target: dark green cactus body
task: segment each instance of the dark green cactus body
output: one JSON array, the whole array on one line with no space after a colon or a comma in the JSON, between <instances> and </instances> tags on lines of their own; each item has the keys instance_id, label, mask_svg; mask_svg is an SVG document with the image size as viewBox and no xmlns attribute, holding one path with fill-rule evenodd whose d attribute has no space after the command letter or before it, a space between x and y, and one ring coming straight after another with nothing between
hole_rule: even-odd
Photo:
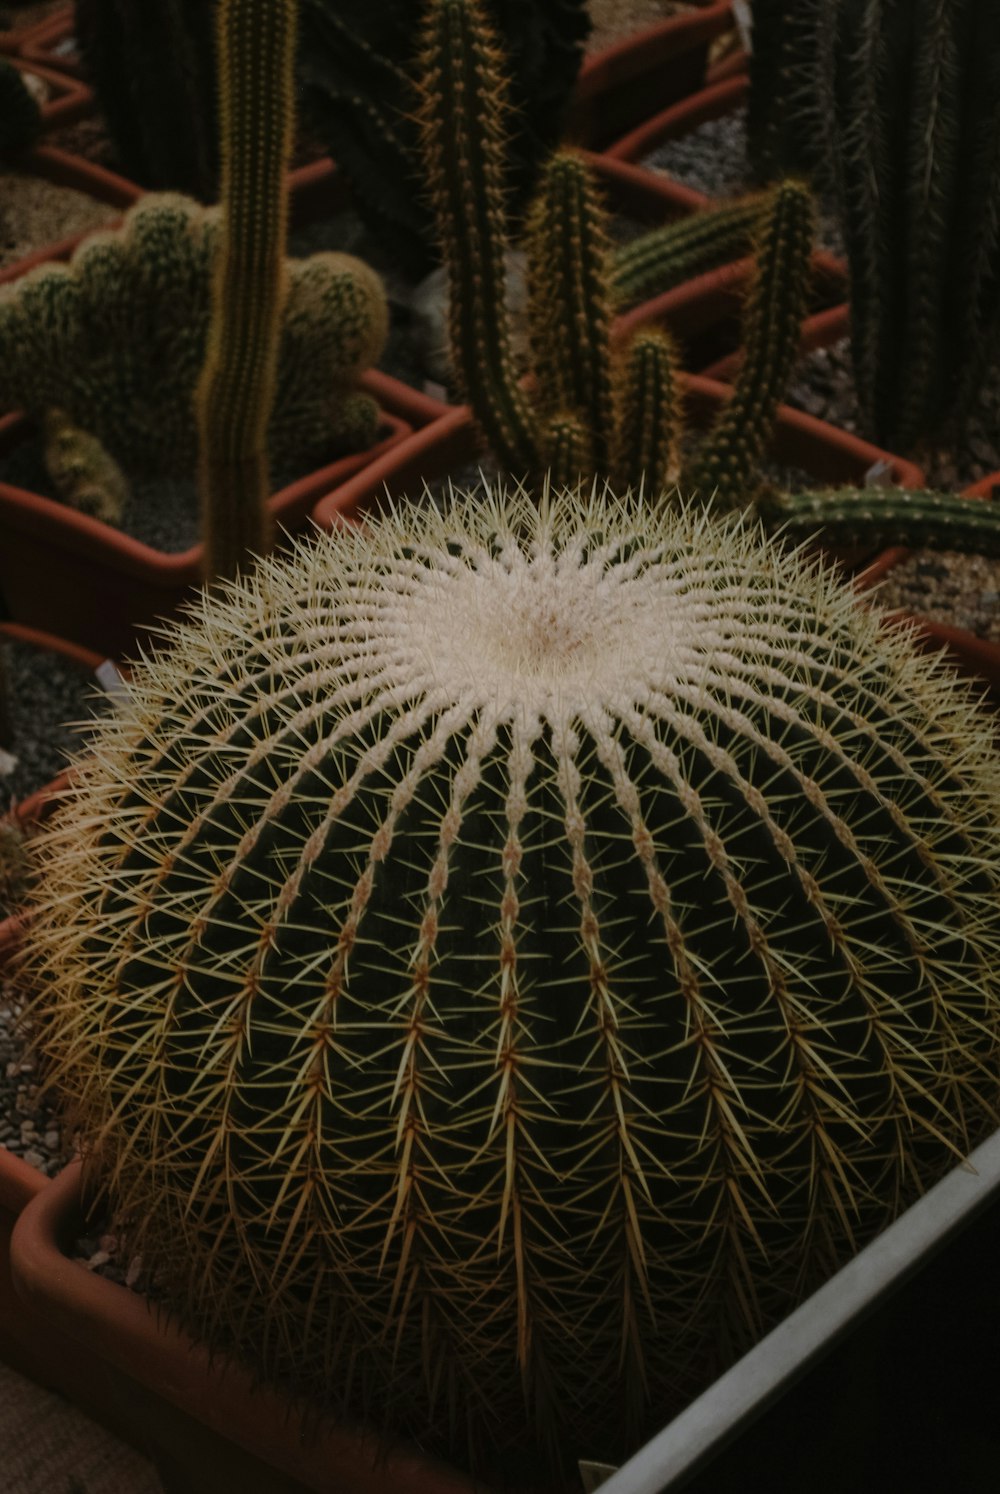
<instances>
[{"instance_id":1,"label":"dark green cactus body","mask_svg":"<svg viewBox=\"0 0 1000 1494\"><path fill-rule=\"evenodd\" d=\"M148 188L182 191L208 203L216 198L218 183L218 146L215 107L215 65L214 24L217 0L158 0L154 3L136 5L133 0L77 0L74 9L76 33L86 69L126 174Z\"/></svg>"},{"instance_id":2,"label":"dark green cactus body","mask_svg":"<svg viewBox=\"0 0 1000 1494\"><path fill-rule=\"evenodd\" d=\"M20 72L5 59L0 57L0 155L16 154L30 148L37 140L41 131L42 119L39 105L25 84Z\"/></svg>"},{"instance_id":3,"label":"dark green cactus body","mask_svg":"<svg viewBox=\"0 0 1000 1494\"><path fill-rule=\"evenodd\" d=\"M1000 995L1000 777L991 721L943 671L857 606L850 591L735 520L550 492L407 510L304 546L204 604L151 666L140 666L43 847L23 980L38 984L35 1017L94 1174L108 1184L167 1300L210 1344L250 1356L256 1372L346 1416L362 1415L495 1472L512 1450L533 1483L583 1457L617 1462L997 1123Z\"/></svg>"},{"instance_id":4,"label":"dark green cactus body","mask_svg":"<svg viewBox=\"0 0 1000 1494\"><path fill-rule=\"evenodd\" d=\"M874 548L892 544L943 549L992 556L1000 556L1000 503L974 500L933 490L821 488L796 494L772 494L757 505L769 528L780 528L795 542L818 536L828 544L847 545L869 544Z\"/></svg>"},{"instance_id":5,"label":"dark green cactus body","mask_svg":"<svg viewBox=\"0 0 1000 1494\"><path fill-rule=\"evenodd\" d=\"M263 554L270 540L266 503L270 490L266 437L274 397L283 300L287 206L287 169L294 131L294 66L297 0L219 0L218 15L222 181L222 220L214 270L212 314L204 367L195 394L199 436L199 478L206 577L233 576L250 551Z\"/></svg>"},{"instance_id":6,"label":"dark green cactus body","mask_svg":"<svg viewBox=\"0 0 1000 1494\"><path fill-rule=\"evenodd\" d=\"M652 496L675 485L679 475L679 442L682 406L679 384L676 346L668 334L657 328L644 328L635 335L621 354L617 377L620 404L614 465L618 482L623 486L643 486Z\"/></svg>"},{"instance_id":7,"label":"dark green cactus body","mask_svg":"<svg viewBox=\"0 0 1000 1494\"><path fill-rule=\"evenodd\" d=\"M772 431L777 408L797 355L802 322L807 302L814 210L810 190L802 183L790 179L773 188L768 211L762 223L755 274L744 311L743 330L744 354L731 399L683 474L682 487L723 509L744 503Z\"/></svg>"},{"instance_id":8,"label":"dark green cactus body","mask_svg":"<svg viewBox=\"0 0 1000 1494\"><path fill-rule=\"evenodd\" d=\"M774 44L755 62L761 81L760 105L769 121L765 164L783 172L802 160L795 143L806 141L817 179L833 185L848 251L853 355L859 399L868 426L883 444L906 450L964 412L987 366L995 361L1000 313L1000 126L995 105L1000 78L1000 11L993 0L831 0L823 5L809 2L761 31ZM764 80L774 72L774 49L793 61L780 94L767 93Z\"/></svg>"}]
</instances>

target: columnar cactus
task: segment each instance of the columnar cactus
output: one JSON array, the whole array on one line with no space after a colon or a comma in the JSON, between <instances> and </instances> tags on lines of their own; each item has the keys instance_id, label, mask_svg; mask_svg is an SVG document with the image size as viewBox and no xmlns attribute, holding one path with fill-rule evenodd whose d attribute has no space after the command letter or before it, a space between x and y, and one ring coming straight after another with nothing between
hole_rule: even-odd
<instances>
[{"instance_id":1,"label":"columnar cactus","mask_svg":"<svg viewBox=\"0 0 1000 1494\"><path fill-rule=\"evenodd\" d=\"M988 364L995 364L1000 324L1000 122L995 104L1000 67L1000 8L991 0L837 0L779 8L766 1L759 50L755 39L755 89L764 93L750 108L767 118L760 166L781 171L799 163L804 145L820 176L834 186L849 259L853 357L859 398L867 423L881 442L906 450L966 408Z\"/></svg>"},{"instance_id":2,"label":"columnar cactus","mask_svg":"<svg viewBox=\"0 0 1000 1494\"><path fill-rule=\"evenodd\" d=\"M207 347L213 255L218 236L218 209L206 209L179 194L150 194L126 213L120 228L91 234L79 245L68 265L47 264L0 288L0 406L42 415L53 406L64 411L72 423L95 436L124 470L193 473L198 444L192 399ZM356 389L358 375L379 355L388 327L387 303L380 279L366 264L346 254L323 253L288 262L275 397L267 441L274 465L307 464L335 450L359 449L371 439L370 413L353 431L343 429L344 397Z\"/></svg>"},{"instance_id":3,"label":"columnar cactus","mask_svg":"<svg viewBox=\"0 0 1000 1494\"><path fill-rule=\"evenodd\" d=\"M880 626L831 575L737 519L574 492L488 497L398 510L270 559L169 632L169 649L138 665L119 709L101 721L54 827L44 833L23 978L36 989L33 1017L93 1176L106 1183L172 1307L212 1345L253 1356L258 1373L344 1415L364 1417L502 1471L512 1450L532 1476L584 1456L615 1461L995 1125L1000 1093L1000 770L989 719L947 671Z\"/></svg>"},{"instance_id":4,"label":"columnar cactus","mask_svg":"<svg viewBox=\"0 0 1000 1494\"><path fill-rule=\"evenodd\" d=\"M270 492L267 431L274 400L282 308L286 292L287 173L295 122L293 73L298 0L219 0L217 31L222 172L220 229L213 268L212 307L205 358L194 397L199 437L198 472L206 577L233 576L249 552L263 553L271 541L266 502Z\"/></svg>"},{"instance_id":5,"label":"columnar cactus","mask_svg":"<svg viewBox=\"0 0 1000 1494\"><path fill-rule=\"evenodd\" d=\"M612 291L616 310L623 310L655 294L659 294L696 275L750 253L764 212L766 200L764 194L756 194L711 206L648 230L612 252Z\"/></svg>"},{"instance_id":6,"label":"columnar cactus","mask_svg":"<svg viewBox=\"0 0 1000 1494\"><path fill-rule=\"evenodd\" d=\"M424 164L449 281L449 332L458 386L504 466L514 474L539 476L557 462L580 461L578 468L555 467L560 480L594 475L657 491L678 477L673 455L680 449L681 415L676 402L654 410L650 401L674 396L674 360L660 338L646 341L643 357L611 351L611 314L615 303L616 271L602 206L581 155L568 149L555 152L543 170L538 195L527 217L525 239L529 268L529 313L534 385L528 394L514 364L504 271L507 240L504 155L508 109L504 61L480 0L429 0L417 70L421 81L420 125ZM813 214L809 189L793 179L780 184L756 206L757 284L746 321L747 352L730 409L693 459L691 481L701 487L705 499L728 507L742 500L772 431L778 399L794 360L807 297ZM739 207L740 232L746 232L745 206Z\"/></svg>"}]
</instances>

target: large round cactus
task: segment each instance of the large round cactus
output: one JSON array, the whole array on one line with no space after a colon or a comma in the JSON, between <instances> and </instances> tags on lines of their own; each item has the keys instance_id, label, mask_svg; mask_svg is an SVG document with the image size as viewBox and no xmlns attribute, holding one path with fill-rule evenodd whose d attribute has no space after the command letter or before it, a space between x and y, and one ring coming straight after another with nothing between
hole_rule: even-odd
<instances>
[{"instance_id":1,"label":"large round cactus","mask_svg":"<svg viewBox=\"0 0 1000 1494\"><path fill-rule=\"evenodd\" d=\"M537 510L523 494L403 511L307 544L204 603L161 654L140 665L118 713L100 724L69 803L48 835L26 971L37 987L35 1015L73 1122L172 1305L212 1344L252 1349L263 1376L462 1456L618 1457L995 1125L1000 974L1000 775L988 719L953 681L801 554L784 554L748 525L600 497L546 496Z\"/></svg>"}]
</instances>

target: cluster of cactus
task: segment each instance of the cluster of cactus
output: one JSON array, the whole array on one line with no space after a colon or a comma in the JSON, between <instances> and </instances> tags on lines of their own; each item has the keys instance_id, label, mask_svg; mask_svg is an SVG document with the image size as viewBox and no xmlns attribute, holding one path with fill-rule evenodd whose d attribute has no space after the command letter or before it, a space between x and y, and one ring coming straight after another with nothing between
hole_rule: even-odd
<instances>
[{"instance_id":1,"label":"cluster of cactus","mask_svg":"<svg viewBox=\"0 0 1000 1494\"><path fill-rule=\"evenodd\" d=\"M333 1411L405 1432L493 1474L620 1458L993 1127L1000 1098L1000 774L991 721L947 671L883 629L830 574L738 518L572 490L408 507L304 544L208 598L134 679L78 768L74 793L43 840L23 979L37 991L33 1018L92 1175L109 1186L168 1302L210 1346L252 1355L257 1374Z\"/></svg>"},{"instance_id":2,"label":"cluster of cactus","mask_svg":"<svg viewBox=\"0 0 1000 1494\"><path fill-rule=\"evenodd\" d=\"M74 27L88 81L93 85L125 174L147 188L182 192L208 204L216 198L219 166L215 96L214 13L217 0L157 0L156 4L136 6L131 0L74 0Z\"/></svg>"},{"instance_id":3,"label":"cluster of cactus","mask_svg":"<svg viewBox=\"0 0 1000 1494\"><path fill-rule=\"evenodd\" d=\"M39 104L25 83L20 71L7 60L0 56L0 156L15 154L29 148L36 142L41 130L41 112Z\"/></svg>"},{"instance_id":4,"label":"cluster of cactus","mask_svg":"<svg viewBox=\"0 0 1000 1494\"><path fill-rule=\"evenodd\" d=\"M611 325L615 296L615 264L597 191L582 157L567 148L554 153L545 165L525 228L533 388L523 387L513 358L505 291L505 252L507 244L505 145L510 110L502 52L479 0L432 0L423 26L418 73L421 80L420 130L424 167L449 283L450 343L458 384L503 466L517 475L549 473L557 484L595 475L656 491L678 480L682 426L675 349L666 331L642 329L627 346L612 347ZM680 481L725 507L744 500L767 442L797 349L808 289L813 210L809 189L793 179L779 184L766 204L733 209L743 235L751 212L757 223L757 276L749 295L746 331L748 350L730 407L685 467ZM662 243L653 254L663 262Z\"/></svg>"},{"instance_id":5,"label":"cluster of cactus","mask_svg":"<svg viewBox=\"0 0 1000 1494\"><path fill-rule=\"evenodd\" d=\"M859 399L868 426L881 442L905 450L965 412L1000 344L1000 123L995 105L1000 73L1000 7L990 0L814 0L798 7L762 5L765 22L758 38L755 6L755 109L767 117L757 133L761 169L785 170L806 151L823 180L834 188L849 259L853 359Z\"/></svg>"},{"instance_id":6,"label":"cluster of cactus","mask_svg":"<svg viewBox=\"0 0 1000 1494\"><path fill-rule=\"evenodd\" d=\"M64 412L70 423L93 436L126 471L194 472L197 448L194 394L205 356L211 313L212 272L219 239L220 212L177 194L149 194L126 213L120 228L96 232L81 242L68 264L49 263L0 288L0 408L21 408L40 417L53 408ZM274 465L297 469L335 449L359 449L370 443L379 417L374 401L358 396L357 375L377 357L386 335L388 314L383 285L369 266L351 256L329 252L287 262L274 403L267 443Z\"/></svg>"}]
</instances>

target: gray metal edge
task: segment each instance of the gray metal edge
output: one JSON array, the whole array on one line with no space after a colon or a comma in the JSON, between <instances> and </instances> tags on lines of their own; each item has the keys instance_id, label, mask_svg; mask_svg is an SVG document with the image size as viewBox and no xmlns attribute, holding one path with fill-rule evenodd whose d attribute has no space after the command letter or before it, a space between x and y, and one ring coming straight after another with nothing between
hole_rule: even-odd
<instances>
[{"instance_id":1,"label":"gray metal edge","mask_svg":"<svg viewBox=\"0 0 1000 1494\"><path fill-rule=\"evenodd\" d=\"M945 1243L964 1221L982 1209L1000 1186L1000 1133L999 1129L854 1257L601 1485L600 1494L660 1494L687 1481L716 1445L756 1418L775 1397L885 1293Z\"/></svg>"}]
</instances>

